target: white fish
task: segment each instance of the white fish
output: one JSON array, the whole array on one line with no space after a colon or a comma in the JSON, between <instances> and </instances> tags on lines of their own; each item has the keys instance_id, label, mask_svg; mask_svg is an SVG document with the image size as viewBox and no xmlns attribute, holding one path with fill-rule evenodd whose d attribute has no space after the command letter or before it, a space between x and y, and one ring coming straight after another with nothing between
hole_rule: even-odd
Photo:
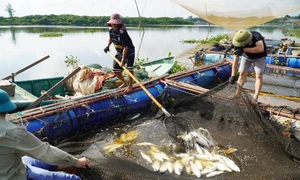
<instances>
[{"instance_id":1,"label":"white fish","mask_svg":"<svg viewBox=\"0 0 300 180\"><path fill-rule=\"evenodd\" d=\"M202 170L203 170L203 166L200 160L195 160L194 162L199 169Z\"/></svg>"},{"instance_id":2,"label":"white fish","mask_svg":"<svg viewBox=\"0 0 300 180\"><path fill-rule=\"evenodd\" d=\"M207 174L216 170L217 170L218 166L216 165L211 166L207 167L200 172L203 174Z\"/></svg>"},{"instance_id":3,"label":"white fish","mask_svg":"<svg viewBox=\"0 0 300 180\"><path fill-rule=\"evenodd\" d=\"M198 167L195 163L191 162L190 165L191 165L191 169L194 175L196 175L199 179L201 177L201 173L199 168Z\"/></svg>"},{"instance_id":4,"label":"white fish","mask_svg":"<svg viewBox=\"0 0 300 180\"><path fill-rule=\"evenodd\" d=\"M171 173L173 173L174 169L174 164L172 162L168 161L168 171Z\"/></svg>"},{"instance_id":5,"label":"white fish","mask_svg":"<svg viewBox=\"0 0 300 180\"><path fill-rule=\"evenodd\" d=\"M154 171L159 171L160 169L160 162L156 160L155 159L151 165Z\"/></svg>"},{"instance_id":6,"label":"white fish","mask_svg":"<svg viewBox=\"0 0 300 180\"><path fill-rule=\"evenodd\" d=\"M199 154L197 154L195 155L196 159L198 159L204 161L210 161L210 158L208 156Z\"/></svg>"},{"instance_id":7,"label":"white fish","mask_svg":"<svg viewBox=\"0 0 300 180\"><path fill-rule=\"evenodd\" d=\"M223 171L232 172L232 169L231 169L226 165L220 162L217 162L216 165L218 166L218 170Z\"/></svg>"},{"instance_id":8,"label":"white fish","mask_svg":"<svg viewBox=\"0 0 300 180\"><path fill-rule=\"evenodd\" d=\"M225 162L227 166L231 169L236 172L240 172L240 168L236 165L234 161L224 156L220 156Z\"/></svg>"},{"instance_id":9,"label":"white fish","mask_svg":"<svg viewBox=\"0 0 300 180\"><path fill-rule=\"evenodd\" d=\"M177 160L174 165L174 168L175 172L177 175L181 175L181 174L183 167L182 163L178 160Z\"/></svg>"},{"instance_id":10,"label":"white fish","mask_svg":"<svg viewBox=\"0 0 300 180\"><path fill-rule=\"evenodd\" d=\"M187 174L191 174L192 172L192 170L190 164L186 164L185 167L186 172Z\"/></svg>"},{"instance_id":11,"label":"white fish","mask_svg":"<svg viewBox=\"0 0 300 180\"><path fill-rule=\"evenodd\" d=\"M152 157L152 158L157 160L161 162L165 161L164 160L161 156L162 155L158 152L155 152L151 150L150 149L149 153Z\"/></svg>"},{"instance_id":12,"label":"white fish","mask_svg":"<svg viewBox=\"0 0 300 180\"><path fill-rule=\"evenodd\" d=\"M152 162L152 161L150 157L150 156L147 155L141 151L140 152L141 154L144 159L151 164Z\"/></svg>"},{"instance_id":13,"label":"white fish","mask_svg":"<svg viewBox=\"0 0 300 180\"><path fill-rule=\"evenodd\" d=\"M197 136L196 139L195 139L198 144L203 146L209 148L210 146L207 140L205 140L207 139L200 136Z\"/></svg>"},{"instance_id":14,"label":"white fish","mask_svg":"<svg viewBox=\"0 0 300 180\"><path fill-rule=\"evenodd\" d=\"M160 157L161 156L164 160L170 161L170 159L167 154L164 153L164 152L160 152L158 153Z\"/></svg>"},{"instance_id":15,"label":"white fish","mask_svg":"<svg viewBox=\"0 0 300 180\"><path fill-rule=\"evenodd\" d=\"M215 172L211 172L206 175L206 177L213 177L221 174L225 172L223 171L213 171Z\"/></svg>"},{"instance_id":16,"label":"white fish","mask_svg":"<svg viewBox=\"0 0 300 180\"><path fill-rule=\"evenodd\" d=\"M159 170L162 174L163 173L167 170L168 170L169 165L168 161L166 161L162 163Z\"/></svg>"},{"instance_id":17,"label":"white fish","mask_svg":"<svg viewBox=\"0 0 300 180\"><path fill-rule=\"evenodd\" d=\"M143 143L138 143L135 145L142 146L155 146L155 145L149 142L141 142Z\"/></svg>"},{"instance_id":18,"label":"white fish","mask_svg":"<svg viewBox=\"0 0 300 180\"><path fill-rule=\"evenodd\" d=\"M186 153L178 153L180 154L175 154L176 157L180 157L181 158L185 157L189 157L190 155Z\"/></svg>"},{"instance_id":19,"label":"white fish","mask_svg":"<svg viewBox=\"0 0 300 180\"><path fill-rule=\"evenodd\" d=\"M204 153L201 147L196 143L195 144L195 148L197 153L203 155Z\"/></svg>"}]
</instances>

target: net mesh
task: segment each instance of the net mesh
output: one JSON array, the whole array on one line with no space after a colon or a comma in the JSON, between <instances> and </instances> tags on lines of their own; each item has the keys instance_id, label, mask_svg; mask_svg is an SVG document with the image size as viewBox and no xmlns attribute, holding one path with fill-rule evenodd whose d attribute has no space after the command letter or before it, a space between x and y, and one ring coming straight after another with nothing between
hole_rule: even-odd
<instances>
[{"instance_id":1,"label":"net mesh","mask_svg":"<svg viewBox=\"0 0 300 180\"><path fill-rule=\"evenodd\" d=\"M166 89L167 93L163 93L161 99L168 99L168 101L164 101L164 105L174 116L162 119L150 114L135 121L123 121L123 123L114 125L103 125L101 130L92 133L83 134L79 137L61 144L57 146L73 154L84 155L92 160L92 164L91 168L83 170L79 170L79 175L84 179L195 179L199 179L194 174L184 170L181 175L169 171L155 172L153 165L144 158L141 152L147 153L155 148L157 152L165 152L173 163L175 158L174 154L187 153L185 144L180 141L178 137L183 132L194 132L200 129L203 134L209 133L206 137L213 139L219 151L233 148L238 151L225 155L229 158L240 168L240 172L236 172L224 173L211 179L300 179L299 164L295 163L300 160L300 149L298 140L282 134L283 129L272 121L268 113L262 113L257 105L251 104L251 96L246 92L242 91L240 95L235 96L236 86L225 83L205 93L200 95L189 93L185 93L181 90L176 91L176 87L170 87ZM178 93L176 98L170 98L169 93Z\"/></svg>"},{"instance_id":2,"label":"net mesh","mask_svg":"<svg viewBox=\"0 0 300 180\"><path fill-rule=\"evenodd\" d=\"M262 24L268 22L277 18L300 10L300 0L284 1L270 0L266 1L262 1L256 0L249 2L240 1L236 0L227 1L215 0L206 1L202 0L171 0L175 3L203 19L213 24L222 26L223 27L234 30L245 29Z\"/></svg>"}]
</instances>

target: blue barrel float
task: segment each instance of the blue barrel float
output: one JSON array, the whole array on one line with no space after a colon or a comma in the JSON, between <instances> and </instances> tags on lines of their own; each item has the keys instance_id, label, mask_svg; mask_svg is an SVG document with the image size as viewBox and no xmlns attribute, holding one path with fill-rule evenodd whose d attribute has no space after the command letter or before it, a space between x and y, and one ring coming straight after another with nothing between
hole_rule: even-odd
<instances>
[{"instance_id":1,"label":"blue barrel float","mask_svg":"<svg viewBox=\"0 0 300 180\"><path fill-rule=\"evenodd\" d=\"M288 58L287 62L287 66L289 67L296 68L300 68L300 59L298 58Z\"/></svg>"}]
</instances>

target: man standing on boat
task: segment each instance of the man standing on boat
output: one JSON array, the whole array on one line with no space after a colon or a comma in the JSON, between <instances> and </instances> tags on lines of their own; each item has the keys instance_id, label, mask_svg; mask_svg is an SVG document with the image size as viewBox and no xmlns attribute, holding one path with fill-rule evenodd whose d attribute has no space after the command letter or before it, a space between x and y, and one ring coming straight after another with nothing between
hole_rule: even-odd
<instances>
[{"instance_id":1,"label":"man standing on boat","mask_svg":"<svg viewBox=\"0 0 300 180\"><path fill-rule=\"evenodd\" d=\"M234 46L234 55L235 53L232 69L231 78L230 76L229 81L232 85L236 80L236 73L238 65L239 60L239 56L242 56L242 59L240 63L239 70L240 74L237 83L238 85L237 90L238 95L245 82L247 77L247 73L251 65L253 64L256 78L255 83L255 92L252 103L257 104L258 97L262 87L262 82L264 70L266 62L266 58L267 54L266 49L266 45L263 36L258 32L254 31L250 31L242 29L238 31L233 38L232 42Z\"/></svg>"},{"instance_id":2,"label":"man standing on boat","mask_svg":"<svg viewBox=\"0 0 300 180\"><path fill-rule=\"evenodd\" d=\"M116 75L123 83L119 88L123 88L128 84L122 75L122 70L123 72L122 65L123 67L126 62L127 64L127 68L130 72L130 73L134 74L133 69L135 54L135 48L129 35L128 35L126 27L125 27L121 18L119 14L113 14L110 19L107 23L109 27L111 27L109 30L109 38L107 47L105 47L104 51L106 54L109 50L110 45L113 43L117 53L115 57L121 62L121 68L120 66L115 60L113 63L113 71ZM132 89L132 78L129 76L128 88L124 91L129 93Z\"/></svg>"},{"instance_id":3,"label":"man standing on boat","mask_svg":"<svg viewBox=\"0 0 300 180\"><path fill-rule=\"evenodd\" d=\"M39 140L39 139L29 132L22 126L11 123L5 119L7 113L16 109L16 105L12 103L7 93L0 88L0 180L26 180L45 179L49 180L53 179L58 180L80 180L80 178L76 175L63 172L64 171L72 171L76 170L76 167L85 168L90 166L90 161L84 157L79 159L57 148Z\"/></svg>"}]
</instances>

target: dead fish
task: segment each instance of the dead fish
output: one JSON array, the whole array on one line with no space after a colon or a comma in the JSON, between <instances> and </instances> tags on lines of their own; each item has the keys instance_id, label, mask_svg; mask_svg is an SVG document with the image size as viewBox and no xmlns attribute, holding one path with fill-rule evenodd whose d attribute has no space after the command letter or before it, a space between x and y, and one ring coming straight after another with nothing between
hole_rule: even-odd
<instances>
[{"instance_id":1,"label":"dead fish","mask_svg":"<svg viewBox=\"0 0 300 180\"><path fill-rule=\"evenodd\" d=\"M167 154L164 153L164 152L160 152L158 153L160 157L161 156L164 160L170 161L170 159Z\"/></svg>"},{"instance_id":2,"label":"dead fish","mask_svg":"<svg viewBox=\"0 0 300 180\"><path fill-rule=\"evenodd\" d=\"M116 139L115 142L120 143L132 142L134 140L138 137L139 133L137 130L134 130L129 132L125 134L123 134L119 137L121 138Z\"/></svg>"},{"instance_id":3,"label":"dead fish","mask_svg":"<svg viewBox=\"0 0 300 180\"><path fill-rule=\"evenodd\" d=\"M201 173L199 168L198 167L195 163L191 162L190 165L192 171L194 175L196 175L199 179L201 177Z\"/></svg>"},{"instance_id":4,"label":"dead fish","mask_svg":"<svg viewBox=\"0 0 300 180\"><path fill-rule=\"evenodd\" d=\"M142 114L138 113L137 114L131 117L126 119L127 120L133 120L137 118Z\"/></svg>"},{"instance_id":5,"label":"dead fish","mask_svg":"<svg viewBox=\"0 0 300 180\"><path fill-rule=\"evenodd\" d=\"M150 156L147 155L141 151L140 152L141 154L144 159L151 164L152 162L152 161L150 157Z\"/></svg>"},{"instance_id":6,"label":"dead fish","mask_svg":"<svg viewBox=\"0 0 300 180\"><path fill-rule=\"evenodd\" d=\"M196 152L199 154L204 154L204 153L201 147L196 143L195 146Z\"/></svg>"},{"instance_id":7,"label":"dead fish","mask_svg":"<svg viewBox=\"0 0 300 180\"><path fill-rule=\"evenodd\" d=\"M228 149L223 151L225 155L226 154L227 156L227 154L231 154L237 151L238 150L234 148L230 148Z\"/></svg>"},{"instance_id":8,"label":"dead fish","mask_svg":"<svg viewBox=\"0 0 300 180\"><path fill-rule=\"evenodd\" d=\"M203 174L207 174L216 170L217 170L218 166L216 165L211 166L207 167L200 172Z\"/></svg>"},{"instance_id":9,"label":"dead fish","mask_svg":"<svg viewBox=\"0 0 300 180\"><path fill-rule=\"evenodd\" d=\"M195 139L196 142L200 145L205 147L210 148L210 146L207 140L204 138L200 136L197 136Z\"/></svg>"},{"instance_id":10,"label":"dead fish","mask_svg":"<svg viewBox=\"0 0 300 180\"><path fill-rule=\"evenodd\" d=\"M135 145L140 146L156 146L152 143L148 142L140 142L142 143L138 143Z\"/></svg>"},{"instance_id":11,"label":"dead fish","mask_svg":"<svg viewBox=\"0 0 300 180\"><path fill-rule=\"evenodd\" d=\"M104 149L109 149L108 152L112 152L119 148L123 147L125 144L118 143L114 143L112 144L111 144L103 148Z\"/></svg>"},{"instance_id":12,"label":"dead fish","mask_svg":"<svg viewBox=\"0 0 300 180\"><path fill-rule=\"evenodd\" d=\"M168 162L168 171L171 173L173 173L174 169L174 163L173 163L169 161Z\"/></svg>"},{"instance_id":13,"label":"dead fish","mask_svg":"<svg viewBox=\"0 0 300 180\"><path fill-rule=\"evenodd\" d=\"M183 164L178 160L177 159L174 165L174 170L177 175L181 175L183 168Z\"/></svg>"},{"instance_id":14,"label":"dead fish","mask_svg":"<svg viewBox=\"0 0 300 180\"><path fill-rule=\"evenodd\" d=\"M231 170L227 165L220 162L217 162L216 165L218 166L218 170L223 171L232 172L232 168Z\"/></svg>"},{"instance_id":15,"label":"dead fish","mask_svg":"<svg viewBox=\"0 0 300 180\"><path fill-rule=\"evenodd\" d=\"M160 162L156 160L155 159L151 165L154 171L159 171L160 169Z\"/></svg>"},{"instance_id":16,"label":"dead fish","mask_svg":"<svg viewBox=\"0 0 300 180\"><path fill-rule=\"evenodd\" d=\"M160 170L158 170L162 173L164 173L167 169L168 171L169 163L170 162L166 161L162 163L160 167Z\"/></svg>"},{"instance_id":17,"label":"dead fish","mask_svg":"<svg viewBox=\"0 0 300 180\"><path fill-rule=\"evenodd\" d=\"M197 159L204 161L210 161L210 158L208 156L200 154L196 154L195 157Z\"/></svg>"},{"instance_id":18,"label":"dead fish","mask_svg":"<svg viewBox=\"0 0 300 180\"><path fill-rule=\"evenodd\" d=\"M203 166L200 160L195 160L194 162L197 167L201 170L203 170Z\"/></svg>"},{"instance_id":19,"label":"dead fish","mask_svg":"<svg viewBox=\"0 0 300 180\"><path fill-rule=\"evenodd\" d=\"M190 175L192 172L192 170L190 164L186 164L185 167L186 173Z\"/></svg>"},{"instance_id":20,"label":"dead fish","mask_svg":"<svg viewBox=\"0 0 300 180\"><path fill-rule=\"evenodd\" d=\"M231 169L236 172L240 172L240 168L236 165L234 161L224 156L220 156L225 162L227 166Z\"/></svg>"},{"instance_id":21,"label":"dead fish","mask_svg":"<svg viewBox=\"0 0 300 180\"><path fill-rule=\"evenodd\" d=\"M152 150L149 150L149 154L153 157L152 158L161 162L165 161L163 160L165 159L161 156L160 152L156 152Z\"/></svg>"},{"instance_id":22,"label":"dead fish","mask_svg":"<svg viewBox=\"0 0 300 180\"><path fill-rule=\"evenodd\" d=\"M215 172L211 172L206 175L206 177L213 177L224 173L224 171L213 171Z\"/></svg>"}]
</instances>

